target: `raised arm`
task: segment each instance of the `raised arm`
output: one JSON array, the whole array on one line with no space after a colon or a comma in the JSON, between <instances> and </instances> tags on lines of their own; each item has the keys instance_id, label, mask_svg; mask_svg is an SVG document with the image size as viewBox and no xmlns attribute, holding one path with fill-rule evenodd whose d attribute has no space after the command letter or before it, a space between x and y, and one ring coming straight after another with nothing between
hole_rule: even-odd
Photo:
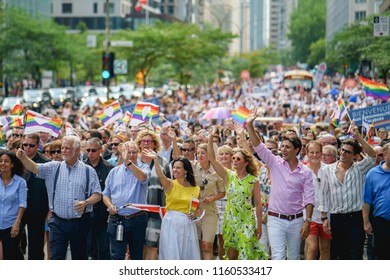
<instances>
[{"instance_id":1,"label":"raised arm","mask_svg":"<svg viewBox=\"0 0 390 280\"><path fill-rule=\"evenodd\" d=\"M16 153L16 156L20 159L24 166L27 170L33 172L31 173L37 174L38 172L38 167L36 163L26 156L25 151L20 148L19 148Z\"/></svg>"},{"instance_id":2,"label":"raised arm","mask_svg":"<svg viewBox=\"0 0 390 280\"><path fill-rule=\"evenodd\" d=\"M169 128L167 133L168 137L172 140L173 154L172 158L175 159L181 157L181 152L179 146L177 145L177 141L176 134L172 128Z\"/></svg>"},{"instance_id":3,"label":"raised arm","mask_svg":"<svg viewBox=\"0 0 390 280\"><path fill-rule=\"evenodd\" d=\"M252 109L254 110L251 110L250 114L246 120L249 136L252 142L254 147L257 147L261 142L261 140L259 136L255 131L253 123L257 116L256 111L256 109Z\"/></svg>"},{"instance_id":4,"label":"raised arm","mask_svg":"<svg viewBox=\"0 0 390 280\"><path fill-rule=\"evenodd\" d=\"M365 141L363 137L359 132L357 127L355 123L352 120L351 125L351 131L353 135L362 147L364 152L369 156L373 158L377 157L375 151L372 146Z\"/></svg>"},{"instance_id":5,"label":"raised arm","mask_svg":"<svg viewBox=\"0 0 390 280\"><path fill-rule=\"evenodd\" d=\"M208 146L208 150L207 148L209 160L211 164L216 172L223 180L225 184L226 185L228 181L227 171L226 170L220 162L216 160L215 151L214 152L213 141L213 133L209 133Z\"/></svg>"},{"instance_id":6,"label":"raised arm","mask_svg":"<svg viewBox=\"0 0 390 280\"><path fill-rule=\"evenodd\" d=\"M169 192L172 187L172 180L166 177L161 168L159 164L158 157L156 152L150 149L144 149L142 153L143 156L148 157L153 159L156 172L157 175L165 191L165 192Z\"/></svg>"}]
</instances>

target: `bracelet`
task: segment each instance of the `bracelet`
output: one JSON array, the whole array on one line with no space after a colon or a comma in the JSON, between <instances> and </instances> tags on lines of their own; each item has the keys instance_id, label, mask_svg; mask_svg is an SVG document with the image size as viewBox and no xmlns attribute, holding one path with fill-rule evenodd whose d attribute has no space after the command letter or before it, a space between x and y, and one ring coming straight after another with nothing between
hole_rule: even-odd
<instances>
[{"instance_id":1,"label":"bracelet","mask_svg":"<svg viewBox=\"0 0 390 280\"><path fill-rule=\"evenodd\" d=\"M327 217L321 217L321 221L323 222L329 218Z\"/></svg>"}]
</instances>

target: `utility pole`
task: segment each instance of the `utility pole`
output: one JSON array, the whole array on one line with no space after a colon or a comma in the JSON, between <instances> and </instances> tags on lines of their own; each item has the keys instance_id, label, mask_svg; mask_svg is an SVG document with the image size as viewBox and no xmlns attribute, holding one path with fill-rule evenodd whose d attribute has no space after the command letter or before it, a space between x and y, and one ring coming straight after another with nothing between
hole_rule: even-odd
<instances>
[{"instance_id":1,"label":"utility pole","mask_svg":"<svg viewBox=\"0 0 390 280\"><path fill-rule=\"evenodd\" d=\"M106 37L106 47L105 49L106 57L108 57L110 52L110 25L109 6L109 0L106 0L105 6L106 8L106 14L105 23L106 31L105 29ZM109 100L109 89L111 77L108 79L107 86L107 100Z\"/></svg>"}]
</instances>

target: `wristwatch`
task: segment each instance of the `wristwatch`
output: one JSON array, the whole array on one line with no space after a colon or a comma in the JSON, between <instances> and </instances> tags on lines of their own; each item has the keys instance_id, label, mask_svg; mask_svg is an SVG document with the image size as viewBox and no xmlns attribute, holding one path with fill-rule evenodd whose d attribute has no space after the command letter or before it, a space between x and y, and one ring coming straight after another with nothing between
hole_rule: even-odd
<instances>
[{"instance_id":1,"label":"wristwatch","mask_svg":"<svg viewBox=\"0 0 390 280\"><path fill-rule=\"evenodd\" d=\"M312 220L311 218L305 218L307 219L303 222L308 222L310 224Z\"/></svg>"},{"instance_id":2,"label":"wristwatch","mask_svg":"<svg viewBox=\"0 0 390 280\"><path fill-rule=\"evenodd\" d=\"M127 165L128 167L132 165L133 164L131 160L128 164L127 162Z\"/></svg>"},{"instance_id":3,"label":"wristwatch","mask_svg":"<svg viewBox=\"0 0 390 280\"><path fill-rule=\"evenodd\" d=\"M87 208L89 206L89 202L88 204L87 200L83 201L85 202L85 207Z\"/></svg>"}]
</instances>

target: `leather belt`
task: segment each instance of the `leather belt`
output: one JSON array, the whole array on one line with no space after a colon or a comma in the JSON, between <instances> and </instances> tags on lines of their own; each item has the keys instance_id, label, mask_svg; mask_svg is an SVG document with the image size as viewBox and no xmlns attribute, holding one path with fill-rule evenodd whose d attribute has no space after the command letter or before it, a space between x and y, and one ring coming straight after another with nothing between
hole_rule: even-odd
<instances>
[{"instance_id":1,"label":"leather belt","mask_svg":"<svg viewBox=\"0 0 390 280\"><path fill-rule=\"evenodd\" d=\"M134 214L128 215L122 215L116 214L115 217L123 219L128 219L142 215L146 213L146 211L140 211Z\"/></svg>"},{"instance_id":2,"label":"leather belt","mask_svg":"<svg viewBox=\"0 0 390 280\"><path fill-rule=\"evenodd\" d=\"M290 221L295 219L298 218L303 217L303 212L297 213L299 214L291 215L286 215L277 213L270 211L268 211L268 215L273 216L278 218L283 219Z\"/></svg>"},{"instance_id":3,"label":"leather belt","mask_svg":"<svg viewBox=\"0 0 390 280\"><path fill-rule=\"evenodd\" d=\"M52 216L55 218L60 220L63 221L69 222L78 221L82 219L90 217L90 212L83 213L81 217L75 218L63 218L59 217L56 213L52 212Z\"/></svg>"}]
</instances>

